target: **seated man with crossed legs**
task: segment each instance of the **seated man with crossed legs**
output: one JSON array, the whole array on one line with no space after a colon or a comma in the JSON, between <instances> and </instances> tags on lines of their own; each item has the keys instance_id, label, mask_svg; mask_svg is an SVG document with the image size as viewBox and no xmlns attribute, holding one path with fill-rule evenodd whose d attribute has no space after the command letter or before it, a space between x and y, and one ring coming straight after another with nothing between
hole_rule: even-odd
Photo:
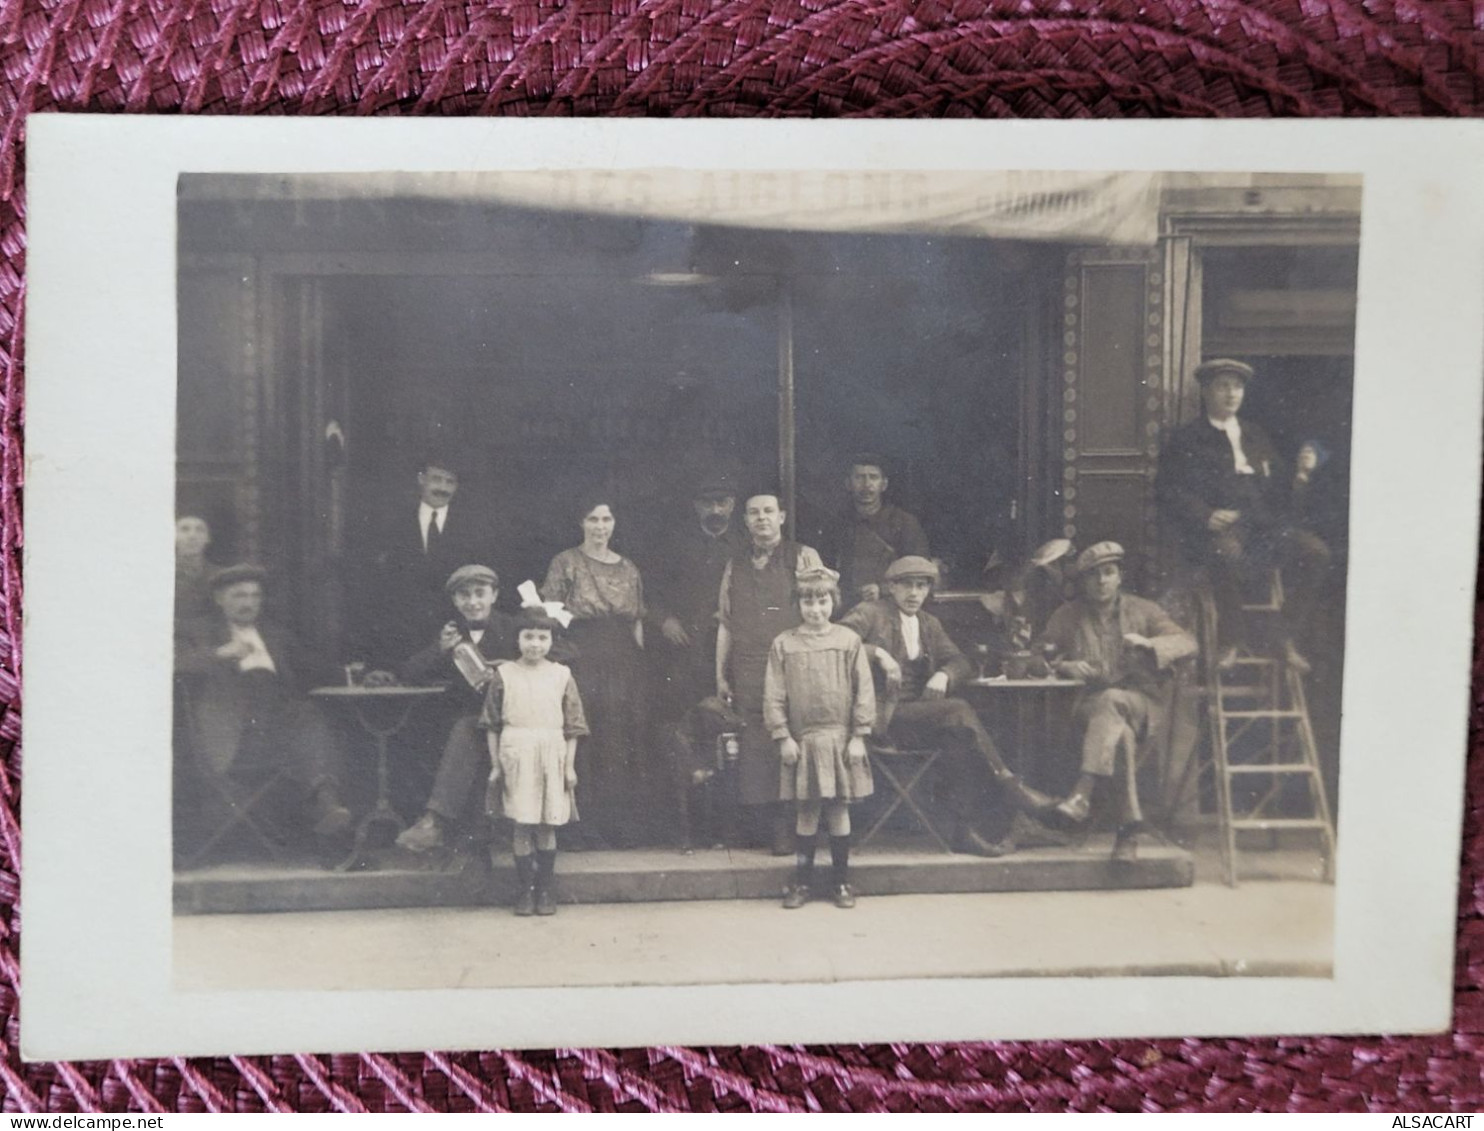
<instances>
[{"instance_id":1,"label":"seated man with crossed legs","mask_svg":"<svg viewBox=\"0 0 1484 1131\"><path fill-rule=\"evenodd\" d=\"M1073 711L1081 732L1079 777L1071 793L1052 811L1065 822L1078 825L1087 820L1096 783L1114 775L1120 750L1124 752L1128 787L1119 854L1132 853L1133 837L1142 830L1142 816L1134 784L1134 756L1138 745L1160 721L1162 685L1173 662L1196 653L1198 643L1155 602L1122 592L1123 546L1109 540L1090 546L1077 560L1081 594L1053 613L1040 642L1054 650L1054 670L1061 676L1086 682Z\"/></svg>"},{"instance_id":2,"label":"seated man with crossed legs","mask_svg":"<svg viewBox=\"0 0 1484 1131\"><path fill-rule=\"evenodd\" d=\"M955 776L957 788L952 791L955 828L952 841L955 852L996 857L1015 850L1013 837L993 843L974 827L987 810L995 792L1004 795L1016 808L1033 812L1049 807L1052 800L1025 785L1005 764L995 744L968 703L950 693L972 675L970 665L936 617L922 608L939 576L938 566L924 557L908 556L896 560L885 570L886 598L859 604L839 622L861 635L871 660L884 676L885 691L880 700L876 735L942 748Z\"/></svg>"}]
</instances>

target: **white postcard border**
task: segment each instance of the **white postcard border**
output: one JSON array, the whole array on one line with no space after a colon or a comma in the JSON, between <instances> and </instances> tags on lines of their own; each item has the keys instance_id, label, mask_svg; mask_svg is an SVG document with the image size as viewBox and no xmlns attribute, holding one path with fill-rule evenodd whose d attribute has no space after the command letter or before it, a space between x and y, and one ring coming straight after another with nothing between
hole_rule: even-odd
<instances>
[{"instance_id":1,"label":"white postcard border","mask_svg":"<svg viewBox=\"0 0 1484 1131\"><path fill-rule=\"evenodd\" d=\"M1430 1031L1450 1024L1477 530L1484 329L1484 122L736 122L194 119L38 115L28 122L27 466L22 1050L28 1059L380 1049ZM778 986L298 993L180 992L171 987L168 641L148 644L171 604L175 377L175 191L179 172L289 172L666 167L722 169L1127 169L1361 173L1364 179L1355 391L1351 545L1334 979L1235 978L963 979Z\"/></svg>"}]
</instances>

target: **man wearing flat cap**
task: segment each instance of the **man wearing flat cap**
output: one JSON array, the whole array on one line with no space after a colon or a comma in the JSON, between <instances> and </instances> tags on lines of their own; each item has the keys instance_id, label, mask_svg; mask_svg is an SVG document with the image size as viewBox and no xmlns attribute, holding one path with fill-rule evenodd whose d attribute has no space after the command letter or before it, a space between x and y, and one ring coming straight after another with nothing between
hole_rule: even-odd
<instances>
[{"instance_id":1,"label":"man wearing flat cap","mask_svg":"<svg viewBox=\"0 0 1484 1131\"><path fill-rule=\"evenodd\" d=\"M853 455L845 483L850 496L849 504L828 530L821 546L823 558L841 573L840 585L844 606L881 598L885 571L894 560L906 556L929 557L929 543L918 520L909 512L883 499L889 484L884 457L869 452Z\"/></svg>"},{"instance_id":2,"label":"man wearing flat cap","mask_svg":"<svg viewBox=\"0 0 1484 1131\"><path fill-rule=\"evenodd\" d=\"M281 811L293 814L318 837L335 837L349 829L351 814L341 802L342 754L331 732L313 704L303 697L312 673L301 649L288 631L262 619L265 571L255 565L238 564L216 571L210 583L213 613L180 623L175 638L175 671L190 692L195 753L209 772L248 791L281 773L286 783Z\"/></svg>"},{"instance_id":3,"label":"man wearing flat cap","mask_svg":"<svg viewBox=\"0 0 1484 1131\"><path fill-rule=\"evenodd\" d=\"M663 543L646 572L647 617L658 630L657 673L661 685L651 702L659 706L655 722L672 723L715 690L715 660L719 585L727 564L747 543L746 534L735 520L736 490L724 475L703 476L693 492L685 517Z\"/></svg>"},{"instance_id":4,"label":"man wearing flat cap","mask_svg":"<svg viewBox=\"0 0 1484 1131\"><path fill-rule=\"evenodd\" d=\"M477 813L490 769L485 738L478 725L486 687L495 664L518 657L517 633L511 617L495 608L500 584L496 571L486 565L468 564L456 568L447 578L444 589L457 615L442 626L435 641L405 662L400 673L405 683L427 685L447 683L450 689L442 699L442 716L436 724L445 736L430 797L421 818L398 836L397 846L418 854L443 847L457 824Z\"/></svg>"},{"instance_id":5,"label":"man wearing flat cap","mask_svg":"<svg viewBox=\"0 0 1484 1131\"><path fill-rule=\"evenodd\" d=\"M1273 567L1283 567L1286 604L1280 653L1289 664L1305 672L1309 667L1299 650L1329 568L1330 554L1322 540L1290 523L1288 509L1291 481L1283 475L1276 449L1262 428L1239 417L1248 383L1255 377L1251 366L1233 359L1214 359L1198 366L1194 375L1201 388L1203 413L1170 434L1160 456L1154 494L1165 530L1173 534L1189 562L1208 570L1217 612L1223 666L1230 663L1247 640L1247 627L1242 608L1249 592L1263 585Z\"/></svg>"},{"instance_id":6,"label":"man wearing flat cap","mask_svg":"<svg viewBox=\"0 0 1484 1131\"><path fill-rule=\"evenodd\" d=\"M1113 776L1119 751L1132 760L1141 742L1163 723L1164 692L1172 664L1197 652L1197 642L1154 602L1122 591L1123 546L1106 540L1085 549L1076 561L1080 594L1053 613L1040 642L1052 650L1054 669L1060 676L1085 682L1073 711L1080 733L1080 773L1072 792L1056 806L1056 813L1067 823L1079 824L1087 819L1096 782ZM1125 761L1128 788L1120 842L1126 845L1141 828L1142 816L1133 782L1133 762Z\"/></svg>"},{"instance_id":7,"label":"man wearing flat cap","mask_svg":"<svg viewBox=\"0 0 1484 1131\"><path fill-rule=\"evenodd\" d=\"M951 693L973 675L970 665L937 618L922 608L940 577L936 563L919 556L902 556L884 571L885 598L860 603L839 622L857 633L865 643L871 661L881 674L877 733L897 741L943 748L956 778L953 846L955 851L986 856L1002 855L1015 849L1013 838L996 841L982 835L977 826L997 800L1008 801L1008 808L1034 812L1048 807L1051 800L1030 789L1010 770L971 706Z\"/></svg>"}]
</instances>

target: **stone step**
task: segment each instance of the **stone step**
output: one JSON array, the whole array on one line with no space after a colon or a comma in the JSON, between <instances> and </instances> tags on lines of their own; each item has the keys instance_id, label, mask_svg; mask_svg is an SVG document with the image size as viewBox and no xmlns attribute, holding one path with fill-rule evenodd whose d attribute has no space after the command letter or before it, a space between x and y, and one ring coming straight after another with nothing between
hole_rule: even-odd
<instances>
[{"instance_id":1,"label":"stone step","mask_svg":"<svg viewBox=\"0 0 1484 1131\"><path fill-rule=\"evenodd\" d=\"M390 850L371 869L337 874L309 864L223 864L175 873L174 910L182 914L373 909L398 907L502 905L515 896L515 872L508 852L497 853L492 863L464 852L422 865ZM1092 836L1077 847L1027 849L996 859L947 854L913 846L867 847L852 855L851 883L862 897L907 893L1005 892L1072 890L1118 890L1191 886L1195 869L1192 854L1174 846L1141 846L1139 859L1128 863L1110 860L1112 836ZM792 857L774 857L758 850L717 850L684 855L672 850L640 850L561 854L557 866L559 898L571 904L778 898L794 873ZM828 879L828 850L820 848L816 872L822 885Z\"/></svg>"}]
</instances>

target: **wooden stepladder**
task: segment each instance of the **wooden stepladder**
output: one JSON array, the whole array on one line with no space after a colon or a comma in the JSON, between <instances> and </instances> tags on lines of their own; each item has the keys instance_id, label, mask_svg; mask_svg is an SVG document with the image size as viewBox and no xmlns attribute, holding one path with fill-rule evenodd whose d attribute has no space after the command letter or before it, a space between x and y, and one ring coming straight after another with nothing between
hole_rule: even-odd
<instances>
[{"instance_id":1,"label":"wooden stepladder","mask_svg":"<svg viewBox=\"0 0 1484 1131\"><path fill-rule=\"evenodd\" d=\"M1223 671L1218 661L1216 610L1208 590L1201 593L1202 660L1217 811L1221 828L1222 861L1227 885L1237 884L1238 834L1245 831L1311 830L1318 835L1325 881L1334 881L1335 827L1325 790L1301 672L1280 659L1240 652L1234 664ZM1275 571L1268 602L1244 607L1249 613L1278 612L1283 606L1282 580Z\"/></svg>"}]
</instances>

